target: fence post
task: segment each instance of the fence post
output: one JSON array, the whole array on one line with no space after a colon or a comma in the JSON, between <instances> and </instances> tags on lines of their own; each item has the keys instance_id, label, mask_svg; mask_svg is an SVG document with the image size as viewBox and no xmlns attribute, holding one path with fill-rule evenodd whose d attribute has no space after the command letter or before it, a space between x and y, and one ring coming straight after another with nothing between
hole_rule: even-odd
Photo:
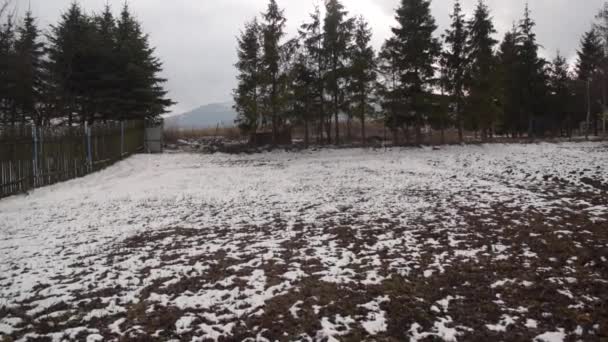
<instances>
[{"instance_id":1,"label":"fence post","mask_svg":"<svg viewBox=\"0 0 608 342\"><path fill-rule=\"evenodd\" d=\"M124 155L124 142L125 144L124 137L124 121L121 121L121 146L120 159L122 159Z\"/></svg>"},{"instance_id":2,"label":"fence post","mask_svg":"<svg viewBox=\"0 0 608 342\"><path fill-rule=\"evenodd\" d=\"M87 122L85 122L85 131L87 147L87 164L88 172L92 172L93 166L92 156L91 141L91 129L89 126Z\"/></svg>"},{"instance_id":3,"label":"fence post","mask_svg":"<svg viewBox=\"0 0 608 342\"><path fill-rule=\"evenodd\" d=\"M36 188L38 179L37 180L38 174L38 154L37 133L37 129L35 125L32 126L33 146L33 166L32 185L34 188L35 186Z\"/></svg>"}]
</instances>

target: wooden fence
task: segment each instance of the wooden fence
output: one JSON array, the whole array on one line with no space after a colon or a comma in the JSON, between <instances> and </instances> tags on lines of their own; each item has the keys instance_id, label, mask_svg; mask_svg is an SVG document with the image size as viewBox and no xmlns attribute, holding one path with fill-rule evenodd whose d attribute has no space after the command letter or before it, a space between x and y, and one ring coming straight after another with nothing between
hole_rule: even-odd
<instances>
[{"instance_id":1,"label":"wooden fence","mask_svg":"<svg viewBox=\"0 0 608 342\"><path fill-rule=\"evenodd\" d=\"M49 127L19 126L12 127L0 126L0 198L28 191L33 188L44 186L83 176L109 166L117 161L143 149L145 126L143 121L129 121L127 122L113 122L80 127Z\"/></svg>"}]
</instances>

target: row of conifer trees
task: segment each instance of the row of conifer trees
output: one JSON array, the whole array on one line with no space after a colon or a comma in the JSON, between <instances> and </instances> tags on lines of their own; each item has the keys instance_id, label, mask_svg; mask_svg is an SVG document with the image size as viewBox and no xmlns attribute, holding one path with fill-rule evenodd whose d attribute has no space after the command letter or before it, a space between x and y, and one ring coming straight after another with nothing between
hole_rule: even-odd
<instances>
[{"instance_id":1,"label":"row of conifer trees","mask_svg":"<svg viewBox=\"0 0 608 342\"><path fill-rule=\"evenodd\" d=\"M119 16L115 18L108 4L100 14L88 15L75 1L62 15L58 23L50 27L47 34L43 34L32 12L28 11L23 18L15 16L10 3L6 2L0 8L0 124L11 126L22 124L51 125L76 125L110 120L151 119L159 118L172 103L163 87L164 79L159 76L162 66L139 23L125 4Z\"/></svg>"},{"instance_id":2,"label":"row of conifer trees","mask_svg":"<svg viewBox=\"0 0 608 342\"><path fill-rule=\"evenodd\" d=\"M485 140L497 135L524 136L568 136L589 117L590 127L598 132L606 103L608 68L608 4L599 14L592 30L585 34L576 64L573 69L559 52L551 62L541 58L532 15L527 5L522 19L498 42L490 8L481 0L471 15L465 14L459 0L454 1L450 27L440 36L430 9L430 0L401 0L395 16L396 24L380 51L374 51L371 43L372 33L364 17L350 17L340 0L325 0L324 17L320 8L316 8L307 23L301 25L298 36L289 39L285 36L286 19L276 0L270 0L266 13L246 24L238 40L238 85L234 92L235 108L239 114L237 122L243 132L250 134L264 130L272 131L275 138L284 130L294 126L304 126L306 144L314 137L322 143L338 143L350 139L352 132L339 132L345 121L348 128L353 120L360 120L361 136L365 141L367 121L372 120L383 122L390 130L396 142L422 141L424 129L433 128L443 132L448 128L457 128L461 142L465 131L473 131Z\"/></svg>"}]
</instances>

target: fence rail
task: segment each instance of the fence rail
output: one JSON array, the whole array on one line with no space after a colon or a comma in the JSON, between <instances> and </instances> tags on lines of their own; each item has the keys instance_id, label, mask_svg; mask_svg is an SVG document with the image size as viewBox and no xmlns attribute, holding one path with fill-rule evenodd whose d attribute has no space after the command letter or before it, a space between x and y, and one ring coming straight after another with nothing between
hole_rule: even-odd
<instances>
[{"instance_id":1,"label":"fence rail","mask_svg":"<svg viewBox=\"0 0 608 342\"><path fill-rule=\"evenodd\" d=\"M6 197L32 189L83 176L106 167L127 156L143 150L144 143L145 125L143 121L125 121L73 127L0 126L0 198Z\"/></svg>"}]
</instances>

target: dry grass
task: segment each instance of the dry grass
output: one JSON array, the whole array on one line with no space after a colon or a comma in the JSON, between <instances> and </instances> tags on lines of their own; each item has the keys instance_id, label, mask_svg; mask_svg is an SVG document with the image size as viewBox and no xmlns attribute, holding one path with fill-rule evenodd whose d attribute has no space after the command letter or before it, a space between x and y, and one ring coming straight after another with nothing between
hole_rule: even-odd
<instances>
[{"instance_id":1,"label":"dry grass","mask_svg":"<svg viewBox=\"0 0 608 342\"><path fill-rule=\"evenodd\" d=\"M164 133L165 141L169 144L174 144L181 140L199 140L207 138L221 137L229 140L238 141L248 140L248 136L243 135L237 127L219 126L215 128L189 129L166 128ZM432 146L447 144L452 145L460 143L457 129L449 128L444 131L443 140L440 130L427 129L423 130L422 144ZM393 134L390 129L386 128L382 121L372 121L366 123L366 144L376 141L394 142ZM351 123L341 122L339 128L341 144L358 144L362 143L361 124L357 120ZM464 131L464 142L468 144L475 144L487 142L492 143L526 143L531 141L528 137L515 138L497 135L490 140L483 141L480 133L473 131ZM397 135L398 145L414 145L416 141L416 131L412 128L406 131L401 129ZM324 142L327 134L322 134L316 126L309 126L309 139L311 144L320 144ZM292 137L295 142L302 142L305 138L305 130L303 126L292 127ZM575 132L575 137L570 139L566 138L544 137L542 141L557 141L580 140L584 138L584 132ZM331 142L335 143L335 126L331 127Z\"/></svg>"},{"instance_id":2,"label":"dry grass","mask_svg":"<svg viewBox=\"0 0 608 342\"><path fill-rule=\"evenodd\" d=\"M222 137L233 140L239 140L243 137L240 131L237 127L219 127L217 128L193 129L186 129L168 128L164 130L164 141L169 144L174 144L178 142L178 140L195 140L203 138L218 137Z\"/></svg>"}]
</instances>

